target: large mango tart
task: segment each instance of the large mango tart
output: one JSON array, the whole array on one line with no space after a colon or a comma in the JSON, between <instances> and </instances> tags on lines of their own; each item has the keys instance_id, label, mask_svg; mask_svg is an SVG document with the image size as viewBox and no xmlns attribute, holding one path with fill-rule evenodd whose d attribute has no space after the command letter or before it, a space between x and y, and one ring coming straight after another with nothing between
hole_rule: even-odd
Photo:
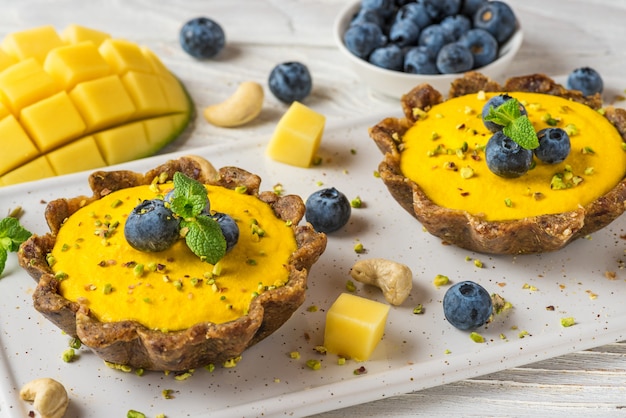
<instances>
[{"instance_id":1,"label":"large mango tart","mask_svg":"<svg viewBox=\"0 0 626 418\"><path fill-rule=\"evenodd\" d=\"M511 78L501 85L477 73L469 73L452 83L448 100L429 85L418 86L401 99L405 118L387 118L370 129L370 134L385 156L379 167L381 177L394 198L430 232L449 243L472 250L489 253L537 253L559 249L574 239L591 233L607 225L623 213L626 205L626 111L611 106L603 108L600 96L585 97L579 91L568 91L546 76L540 74ZM528 173L516 178L505 178L492 173L486 165L484 147L492 134L484 125L481 114L485 103L492 97L504 92L523 104L536 131L557 126L569 132L571 151L565 160L556 164L548 164L535 160Z\"/></svg>"},{"instance_id":2,"label":"large mango tart","mask_svg":"<svg viewBox=\"0 0 626 418\"><path fill-rule=\"evenodd\" d=\"M105 360L113 363L155 370L185 370L238 357L246 348L271 334L287 320L304 300L308 272L325 248L326 238L307 224L299 225L304 212L304 202L295 195L279 196L273 192L259 192L260 178L239 168L227 167L216 171L204 158L185 157L169 162L145 174L123 171L93 173L89 181L95 196L53 200L46 208L46 216L51 232L42 236L35 235L21 247L19 257L21 265L39 282L33 296L35 308L67 333L76 337ZM182 239L161 252L142 252L130 247L123 233L126 218L138 202L163 197L172 187L171 178L176 171L205 183L212 210L227 214L235 220L240 230L238 243L218 262L212 265L193 253Z\"/></svg>"}]
</instances>

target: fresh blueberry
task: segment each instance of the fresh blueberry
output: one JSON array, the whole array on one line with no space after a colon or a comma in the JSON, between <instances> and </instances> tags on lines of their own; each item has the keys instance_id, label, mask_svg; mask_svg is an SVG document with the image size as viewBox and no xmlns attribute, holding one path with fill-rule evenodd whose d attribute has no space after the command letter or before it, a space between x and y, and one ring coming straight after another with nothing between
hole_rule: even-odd
<instances>
[{"instance_id":1,"label":"fresh blueberry","mask_svg":"<svg viewBox=\"0 0 626 418\"><path fill-rule=\"evenodd\" d=\"M472 19L479 8L485 4L489 0L464 0L461 9L460 13Z\"/></svg>"},{"instance_id":2,"label":"fresh blueberry","mask_svg":"<svg viewBox=\"0 0 626 418\"><path fill-rule=\"evenodd\" d=\"M384 26L385 21L384 17L378 12L374 10L360 8L359 10L350 23L350 25L358 25L364 23L371 23L375 24L380 27Z\"/></svg>"},{"instance_id":3,"label":"fresh blueberry","mask_svg":"<svg viewBox=\"0 0 626 418\"><path fill-rule=\"evenodd\" d=\"M308 69L305 65L299 62L285 62L274 67L269 76L268 84L270 90L276 98L285 103L289 104L295 101L301 101L309 95L312 89L312 78Z\"/></svg>"},{"instance_id":4,"label":"fresh blueberry","mask_svg":"<svg viewBox=\"0 0 626 418\"><path fill-rule=\"evenodd\" d=\"M393 13L395 9L393 0L361 0L361 9L378 11L380 13L386 18L390 17Z\"/></svg>"},{"instance_id":5,"label":"fresh blueberry","mask_svg":"<svg viewBox=\"0 0 626 418\"><path fill-rule=\"evenodd\" d=\"M506 42L516 30L516 17L513 11L509 5L501 1L494 0L485 3L477 10L474 16L474 27L484 29L491 33L495 37L499 44Z\"/></svg>"},{"instance_id":6,"label":"fresh blueberry","mask_svg":"<svg viewBox=\"0 0 626 418\"><path fill-rule=\"evenodd\" d=\"M422 29L432 24L433 22L431 18L427 12L426 7L423 3L407 3L398 10L395 16L395 22L403 20L409 20L413 22L421 29Z\"/></svg>"},{"instance_id":7,"label":"fresh blueberry","mask_svg":"<svg viewBox=\"0 0 626 418\"><path fill-rule=\"evenodd\" d=\"M603 81L599 73L595 70L589 67L582 67L577 69L576 69L569 74L566 85L568 89L572 89L581 91L583 95L588 96L603 92Z\"/></svg>"},{"instance_id":8,"label":"fresh blueberry","mask_svg":"<svg viewBox=\"0 0 626 418\"><path fill-rule=\"evenodd\" d=\"M437 55L436 62L437 68L442 74L460 73L471 70L474 65L474 60L471 51L464 45L454 42L455 43L450 43L443 46Z\"/></svg>"},{"instance_id":9,"label":"fresh blueberry","mask_svg":"<svg viewBox=\"0 0 626 418\"><path fill-rule=\"evenodd\" d=\"M125 224L124 231L125 237L130 246L137 250L147 252L157 252L165 250L171 246L179 237L179 219L175 217L170 209L165 206L165 202L160 199L155 199L151 200L145 200L135 207L128 216Z\"/></svg>"},{"instance_id":10,"label":"fresh blueberry","mask_svg":"<svg viewBox=\"0 0 626 418\"><path fill-rule=\"evenodd\" d=\"M498 43L494 37L490 33L483 29L470 29L461 36L458 42L463 45L469 48L474 58L474 68L479 68L491 63L497 58L498 50Z\"/></svg>"},{"instance_id":11,"label":"fresh blueberry","mask_svg":"<svg viewBox=\"0 0 626 418\"><path fill-rule=\"evenodd\" d=\"M432 18L436 21L440 21L446 17L454 15L459 13L461 6L462 0L419 0L426 5Z\"/></svg>"},{"instance_id":12,"label":"fresh blueberry","mask_svg":"<svg viewBox=\"0 0 626 418\"><path fill-rule=\"evenodd\" d=\"M488 168L495 174L501 177L508 178L514 178L519 177L527 172L531 167L533 152L522 147L507 136L501 131L494 133L487 143L485 150L485 157Z\"/></svg>"},{"instance_id":13,"label":"fresh blueberry","mask_svg":"<svg viewBox=\"0 0 626 418\"><path fill-rule=\"evenodd\" d=\"M554 164L559 163L565 160L569 154L571 149L571 145L569 136L566 131L560 128L551 128L553 127L540 130L537 134L539 142L539 146L533 150L536 157L541 161L550 164Z\"/></svg>"},{"instance_id":14,"label":"fresh blueberry","mask_svg":"<svg viewBox=\"0 0 626 418\"><path fill-rule=\"evenodd\" d=\"M484 125L492 132L501 131L503 127L500 125L485 119L489 113L491 107L495 109L507 101L514 98L507 94L500 94L495 96L494 96L487 101L483 107L482 112L482 117ZM527 115L527 112L525 108L519 101L520 115Z\"/></svg>"},{"instance_id":15,"label":"fresh blueberry","mask_svg":"<svg viewBox=\"0 0 626 418\"><path fill-rule=\"evenodd\" d=\"M472 25L471 20L467 17L460 14L445 17L440 23L449 38L453 40L457 40L465 33L471 29Z\"/></svg>"},{"instance_id":16,"label":"fresh blueberry","mask_svg":"<svg viewBox=\"0 0 626 418\"><path fill-rule=\"evenodd\" d=\"M333 187L319 190L310 195L306 202L305 216L307 221L319 232L329 233L337 230L343 227L349 220L351 213L351 206L349 201L345 195Z\"/></svg>"},{"instance_id":17,"label":"fresh blueberry","mask_svg":"<svg viewBox=\"0 0 626 418\"><path fill-rule=\"evenodd\" d=\"M359 58L366 59L372 51L376 48L383 46L387 43L387 39L382 30L381 27L373 23L366 22L361 24L350 26L344 35L343 39L347 49L353 54Z\"/></svg>"},{"instance_id":18,"label":"fresh blueberry","mask_svg":"<svg viewBox=\"0 0 626 418\"><path fill-rule=\"evenodd\" d=\"M448 289L445 294L443 300L443 305L444 315L448 322L455 327L461 330L468 330L477 328L488 322L493 312L493 303L491 297L484 287L472 281L464 281L455 284Z\"/></svg>"},{"instance_id":19,"label":"fresh blueberry","mask_svg":"<svg viewBox=\"0 0 626 418\"><path fill-rule=\"evenodd\" d=\"M420 29L418 25L411 20L406 19L395 21L390 28L389 37L390 41L402 47L412 45L416 45L419 38Z\"/></svg>"},{"instance_id":20,"label":"fresh blueberry","mask_svg":"<svg viewBox=\"0 0 626 418\"><path fill-rule=\"evenodd\" d=\"M225 46L225 35L223 29L218 23L211 19L203 17L199 17L188 21L182 28L179 36L180 44L185 51L192 56L199 59L206 59L211 58L218 54Z\"/></svg>"},{"instance_id":21,"label":"fresh blueberry","mask_svg":"<svg viewBox=\"0 0 626 418\"><path fill-rule=\"evenodd\" d=\"M219 212L215 212L211 217L219 224L223 234L226 241L226 252L231 251L238 241L239 235L239 228L237 224L233 218L229 215L224 213Z\"/></svg>"},{"instance_id":22,"label":"fresh blueberry","mask_svg":"<svg viewBox=\"0 0 626 418\"><path fill-rule=\"evenodd\" d=\"M389 45L375 49L370 55L369 62L379 67L397 71L402 71L403 67L404 58L402 50L397 44L390 44Z\"/></svg>"},{"instance_id":23,"label":"fresh blueberry","mask_svg":"<svg viewBox=\"0 0 626 418\"><path fill-rule=\"evenodd\" d=\"M421 74L439 74L435 61L435 56L429 50L429 49L423 46L410 48L405 54L404 61L404 71L408 73Z\"/></svg>"},{"instance_id":24,"label":"fresh blueberry","mask_svg":"<svg viewBox=\"0 0 626 418\"><path fill-rule=\"evenodd\" d=\"M421 31L418 42L418 45L427 47L431 52L432 54L436 55L443 46L452 41L448 36L446 31L438 24L432 24Z\"/></svg>"}]
</instances>

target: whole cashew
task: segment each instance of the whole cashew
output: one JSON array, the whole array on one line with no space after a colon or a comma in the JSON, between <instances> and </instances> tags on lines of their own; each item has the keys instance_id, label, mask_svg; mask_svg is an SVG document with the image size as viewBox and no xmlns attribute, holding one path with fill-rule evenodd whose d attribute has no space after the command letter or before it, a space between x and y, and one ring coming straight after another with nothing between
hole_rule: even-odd
<instances>
[{"instance_id":1,"label":"whole cashew","mask_svg":"<svg viewBox=\"0 0 626 418\"><path fill-rule=\"evenodd\" d=\"M54 379L48 378L38 378L24 385L20 391L20 398L26 401L33 402L33 406L40 414L42 418L62 418L65 413L69 403L69 397L63 385Z\"/></svg>"},{"instance_id":2,"label":"whole cashew","mask_svg":"<svg viewBox=\"0 0 626 418\"><path fill-rule=\"evenodd\" d=\"M413 283L412 279L413 275L409 267L403 264L385 259L377 258L358 260L349 271L352 278L359 282L379 287L382 291L385 298L390 304L399 305L403 303L409 295L411 291Z\"/></svg>"},{"instance_id":3,"label":"whole cashew","mask_svg":"<svg viewBox=\"0 0 626 418\"><path fill-rule=\"evenodd\" d=\"M234 127L242 125L251 121L259 115L262 109L264 98L264 93L263 88L259 83L248 81L240 84L235 92L227 99L219 104L211 105L205 108L203 113L206 120L211 124L222 127Z\"/></svg>"}]
</instances>

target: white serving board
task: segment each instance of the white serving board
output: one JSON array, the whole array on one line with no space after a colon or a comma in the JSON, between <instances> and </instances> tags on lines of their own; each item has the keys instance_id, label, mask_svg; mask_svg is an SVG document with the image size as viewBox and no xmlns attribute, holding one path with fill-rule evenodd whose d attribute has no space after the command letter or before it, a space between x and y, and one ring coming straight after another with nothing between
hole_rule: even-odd
<instances>
[{"instance_id":1,"label":"white serving board","mask_svg":"<svg viewBox=\"0 0 626 418\"><path fill-rule=\"evenodd\" d=\"M306 302L280 330L243 354L243 359L235 368L197 369L192 377L182 382L160 372L147 372L143 377L110 369L84 347L77 362L64 363L60 357L70 340L32 308L31 296L36 282L19 268L13 253L0 283L0 416L24 418L33 407L19 399L19 388L25 383L37 377L53 377L64 384L72 398L66 417L122 417L131 408L153 417L162 412L168 417L303 416L401 394L501 370L626 338L626 270L626 217L622 217L607 228L552 254L517 256L489 256L447 246L423 231L421 225L391 199L381 180L373 177L382 156L367 135L367 128L382 119L377 115L327 127L320 152L325 163L307 170L274 162L263 155L267 137L197 149L193 153L208 158L215 166L236 165L261 175L263 191L281 182L286 192L306 197L318 188L335 186L351 199L359 195L365 206L355 210L347 227L329 236L327 250L311 271ZM325 313L337 296L344 291L353 262L366 257L382 257L408 264L414 272L414 290L403 306L391 308L385 336L368 362L338 365L336 355L321 355L313 349L323 343ZM437 274L447 275L452 281L473 280L510 301L515 308L478 331L487 339L481 344L473 342L466 332L456 330L444 320L441 302L447 287L437 288L431 283ZM57 198L89 193L85 172L0 189L0 217L19 205L26 209L21 221L31 231L41 234L47 231L43 218L44 202ZM133 162L122 167L143 171L176 155L171 154ZM378 289L357 285L357 295L384 301ZM322 368L314 372L304 364L310 359L322 360ZM574 316L577 325L563 329L560 318ZM368 252L356 255L352 247L360 241ZM422 303L426 312L416 316L412 309ZM163 389L173 389L173 399L163 399ZM368 373L357 376L352 372L363 365ZM295 361L288 354L297 350L302 357ZM610 281L604 274L615 271L616 278ZM484 268L475 267L473 259L483 261Z\"/></svg>"}]
</instances>

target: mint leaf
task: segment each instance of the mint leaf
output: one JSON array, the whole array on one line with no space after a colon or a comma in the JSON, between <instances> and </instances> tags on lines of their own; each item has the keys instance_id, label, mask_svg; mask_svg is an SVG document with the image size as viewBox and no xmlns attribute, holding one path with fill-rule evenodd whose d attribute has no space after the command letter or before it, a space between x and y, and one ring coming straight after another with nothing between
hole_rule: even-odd
<instances>
[{"instance_id":1,"label":"mint leaf","mask_svg":"<svg viewBox=\"0 0 626 418\"><path fill-rule=\"evenodd\" d=\"M538 138L535 130L531 122L527 116L520 116L507 126L503 127L503 133L517 143L523 148L530 150L537 148L539 144Z\"/></svg>"},{"instance_id":2,"label":"mint leaf","mask_svg":"<svg viewBox=\"0 0 626 418\"><path fill-rule=\"evenodd\" d=\"M539 144L535 129L527 115L522 115L520 108L521 105L517 99L512 98L496 108L490 107L488 114L485 116L485 120L490 121L499 125L503 126L503 133L523 148L531 150L538 147Z\"/></svg>"},{"instance_id":3,"label":"mint leaf","mask_svg":"<svg viewBox=\"0 0 626 418\"><path fill-rule=\"evenodd\" d=\"M1 275L5 267L9 252L14 252L18 250L20 245L30 237L33 234L21 226L17 218L9 217L0 220L0 275Z\"/></svg>"},{"instance_id":4,"label":"mint leaf","mask_svg":"<svg viewBox=\"0 0 626 418\"><path fill-rule=\"evenodd\" d=\"M185 238L187 245L191 250L195 254L204 260L211 264L215 264L224 257L226 250L226 241L221 231L221 228L217 221L206 215L199 215L192 221L183 220L180 227L187 228L187 232Z\"/></svg>"},{"instance_id":5,"label":"mint leaf","mask_svg":"<svg viewBox=\"0 0 626 418\"><path fill-rule=\"evenodd\" d=\"M209 202L206 188L203 184L179 172L176 172L173 177L174 187L174 196L173 201L178 200L180 201L171 209L178 215L185 218L193 217L199 215ZM183 213L179 213L176 209L180 209Z\"/></svg>"}]
</instances>

